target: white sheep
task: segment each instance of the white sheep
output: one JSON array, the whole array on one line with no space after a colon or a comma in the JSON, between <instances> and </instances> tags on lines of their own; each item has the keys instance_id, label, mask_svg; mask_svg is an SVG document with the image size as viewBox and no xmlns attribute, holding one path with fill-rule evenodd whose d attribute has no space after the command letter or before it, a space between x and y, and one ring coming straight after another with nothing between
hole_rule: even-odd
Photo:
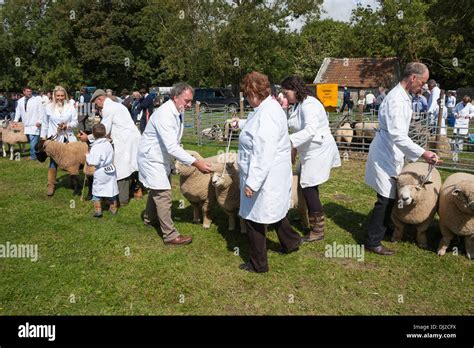
<instances>
[{"instance_id":1,"label":"white sheep","mask_svg":"<svg viewBox=\"0 0 474 348\"><path fill-rule=\"evenodd\" d=\"M438 213L440 221L440 228L442 236L438 249L438 256L444 256L452 238L456 235L464 236L465 242L466 256L470 259L474 259L474 175L466 173L456 173L449 176L441 188L439 200L439 208Z\"/></svg>"},{"instance_id":2,"label":"white sheep","mask_svg":"<svg viewBox=\"0 0 474 348\"><path fill-rule=\"evenodd\" d=\"M218 204L228 216L229 220L229 231L234 231L236 227L236 222L238 218L240 222L241 233L247 233L246 226L241 218L238 217L240 205L240 185L239 170L235 162L227 163L225 172L223 172L223 165L218 167L220 171L216 171L212 176L212 183L215 188L216 199Z\"/></svg>"},{"instance_id":3,"label":"white sheep","mask_svg":"<svg viewBox=\"0 0 474 348\"><path fill-rule=\"evenodd\" d=\"M354 131L354 137L360 138L359 139L361 143L367 144L371 143L374 138L376 134L376 130L378 127L378 122L367 122L363 121L365 122L359 122L355 123L353 127Z\"/></svg>"},{"instance_id":4,"label":"white sheep","mask_svg":"<svg viewBox=\"0 0 474 348\"><path fill-rule=\"evenodd\" d=\"M14 146L19 143L20 153L24 151L23 143L24 144L28 143L28 137L24 133L24 128L23 123L19 122L15 123L16 122L2 121L2 148L3 156L6 156L5 146L3 145L8 144L10 151L10 160L14 160Z\"/></svg>"},{"instance_id":5,"label":"white sheep","mask_svg":"<svg viewBox=\"0 0 474 348\"><path fill-rule=\"evenodd\" d=\"M193 208L193 222L196 223L200 221L201 213L203 218L203 228L210 228L212 221L211 214L211 207L216 203L215 191L211 181L211 174L203 174L195 166L187 166L177 160L175 167L176 173L180 175L180 188L183 195L191 204ZM192 156L199 160L203 159L196 151L188 151Z\"/></svg>"},{"instance_id":6,"label":"white sheep","mask_svg":"<svg viewBox=\"0 0 474 348\"><path fill-rule=\"evenodd\" d=\"M339 126L335 133L335 139L338 144L342 141L346 143L349 147L351 143L353 138L353 134L354 132L349 122L345 122Z\"/></svg>"},{"instance_id":7,"label":"white sheep","mask_svg":"<svg viewBox=\"0 0 474 348\"><path fill-rule=\"evenodd\" d=\"M434 167L429 178L426 178L430 166L426 163L419 162L406 165L398 177L394 178L397 182L397 200L393 209L391 217L395 227L392 238L392 242L399 242L402 238L405 225L415 225L417 232L417 244L422 248L427 248L427 231L433 220L437 210L438 198L441 186L441 178L439 172Z\"/></svg>"}]
</instances>

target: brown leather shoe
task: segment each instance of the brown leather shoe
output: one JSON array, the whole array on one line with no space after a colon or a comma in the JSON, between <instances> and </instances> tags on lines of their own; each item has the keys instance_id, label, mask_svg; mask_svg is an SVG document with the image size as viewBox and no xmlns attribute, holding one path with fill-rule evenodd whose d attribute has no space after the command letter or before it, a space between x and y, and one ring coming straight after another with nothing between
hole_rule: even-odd
<instances>
[{"instance_id":1,"label":"brown leather shoe","mask_svg":"<svg viewBox=\"0 0 474 348\"><path fill-rule=\"evenodd\" d=\"M183 236L181 235L170 241L164 242L167 245L183 245L190 244L192 241L192 237L190 236Z\"/></svg>"},{"instance_id":2,"label":"brown leather shoe","mask_svg":"<svg viewBox=\"0 0 474 348\"><path fill-rule=\"evenodd\" d=\"M375 247L367 247L366 245L365 250L366 250L370 252L377 253L375 254L386 256L391 256L395 254L395 251L391 250L387 248L382 245Z\"/></svg>"}]
</instances>

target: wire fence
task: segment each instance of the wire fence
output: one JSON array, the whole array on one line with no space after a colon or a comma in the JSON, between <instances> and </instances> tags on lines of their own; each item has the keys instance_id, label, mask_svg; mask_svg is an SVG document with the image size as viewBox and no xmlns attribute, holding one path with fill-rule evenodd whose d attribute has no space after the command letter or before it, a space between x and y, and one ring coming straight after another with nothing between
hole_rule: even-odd
<instances>
[{"instance_id":1,"label":"wire fence","mask_svg":"<svg viewBox=\"0 0 474 348\"><path fill-rule=\"evenodd\" d=\"M443 161L440 168L470 172L474 172L474 129L472 120L468 129L462 130L456 128L450 121L440 127L433 122L433 117L425 113L414 113L409 131L409 137L416 143L426 149L437 153ZM239 131L231 131L230 124L233 117L246 118L250 110L244 110L243 115L239 112L225 108L206 108L205 112L193 108L185 113L183 141L203 145L226 146L231 136L231 146L238 146ZM370 112L345 114L335 113L328 113L329 124L343 160L355 159L360 160L366 160L369 148L379 128L377 112L374 110Z\"/></svg>"}]
</instances>

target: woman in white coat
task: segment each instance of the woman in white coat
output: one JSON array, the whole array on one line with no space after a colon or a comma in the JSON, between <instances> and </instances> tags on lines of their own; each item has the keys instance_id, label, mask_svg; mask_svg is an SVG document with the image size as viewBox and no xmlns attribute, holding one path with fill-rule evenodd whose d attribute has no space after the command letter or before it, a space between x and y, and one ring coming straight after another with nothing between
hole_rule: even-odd
<instances>
[{"instance_id":1,"label":"woman in white coat","mask_svg":"<svg viewBox=\"0 0 474 348\"><path fill-rule=\"evenodd\" d=\"M86 157L87 164L95 167L94 177L92 191L92 200L94 204L94 217L102 217L102 212L101 203L102 199L108 200L110 206L109 210L113 215L117 215L117 201L116 196L119 192L117 183L117 179L115 167L113 164L114 154L113 148L109 140L105 138L106 132L106 127L102 124L95 124L92 129L95 140L92 145L90 152Z\"/></svg>"},{"instance_id":2,"label":"woman in white coat","mask_svg":"<svg viewBox=\"0 0 474 348\"><path fill-rule=\"evenodd\" d=\"M241 121L239 125L242 130L239 137L238 163L240 170L240 209L239 214L244 220L247 228L250 245L250 261L241 265L241 269L251 272L267 272L268 268L265 231L268 224L275 224L278 237L283 247L282 252L289 253L297 250L302 241L301 237L292 229L286 217L289 207L292 179L291 156L291 148L285 113L278 102L271 97L270 83L267 76L257 72L253 72L246 75L241 84L242 89L254 111L250 114L245 122Z\"/></svg>"},{"instance_id":3,"label":"woman in white coat","mask_svg":"<svg viewBox=\"0 0 474 348\"><path fill-rule=\"evenodd\" d=\"M307 206L311 231L303 239L308 242L324 239L324 229L325 223L323 209L319 195L319 185L329 180L331 168L341 166L339 151L331 133L327 116L324 107L319 100L310 95L303 80L297 76L291 76L284 79L281 84L285 95L290 103L295 104L288 120L288 126L293 132L290 136L292 147L292 160L295 161L296 152L300 153L301 173L300 182Z\"/></svg>"},{"instance_id":4,"label":"woman in white coat","mask_svg":"<svg viewBox=\"0 0 474 348\"><path fill-rule=\"evenodd\" d=\"M40 134L43 141L50 137L57 142L73 142L78 141L74 135L73 129L78 125L77 113L76 109L67 102L68 98L66 90L61 86L56 86L53 92L51 103L46 104L44 116L42 122L41 132ZM48 181L47 196L53 196L54 194L57 171L57 165L51 157L48 172ZM80 195L80 186L78 176L71 176L71 181L75 190L74 194Z\"/></svg>"}]
</instances>

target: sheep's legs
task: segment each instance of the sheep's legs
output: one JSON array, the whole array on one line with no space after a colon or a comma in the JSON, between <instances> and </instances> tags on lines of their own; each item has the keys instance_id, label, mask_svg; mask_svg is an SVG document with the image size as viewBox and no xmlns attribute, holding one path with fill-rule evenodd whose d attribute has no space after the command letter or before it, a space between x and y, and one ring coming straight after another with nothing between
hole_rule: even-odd
<instances>
[{"instance_id":1,"label":"sheep's legs","mask_svg":"<svg viewBox=\"0 0 474 348\"><path fill-rule=\"evenodd\" d=\"M2 157L6 157L7 155L5 148L5 144L3 142L2 145Z\"/></svg>"},{"instance_id":2,"label":"sheep's legs","mask_svg":"<svg viewBox=\"0 0 474 348\"><path fill-rule=\"evenodd\" d=\"M440 241L437 254L439 255L437 256L441 256L445 255L446 251L447 250L454 235L447 227L441 224L440 223L440 228L442 236L442 238Z\"/></svg>"},{"instance_id":3,"label":"sheep's legs","mask_svg":"<svg viewBox=\"0 0 474 348\"><path fill-rule=\"evenodd\" d=\"M10 145L10 159L11 161L14 160L14 146Z\"/></svg>"},{"instance_id":4,"label":"sheep's legs","mask_svg":"<svg viewBox=\"0 0 474 348\"><path fill-rule=\"evenodd\" d=\"M202 204L203 225L203 228L210 228L212 221L210 214L209 203L208 201L204 201Z\"/></svg>"},{"instance_id":5,"label":"sheep's legs","mask_svg":"<svg viewBox=\"0 0 474 348\"><path fill-rule=\"evenodd\" d=\"M191 203L191 204L193 208L193 223L199 223L200 221L200 205L197 203Z\"/></svg>"},{"instance_id":6,"label":"sheep's legs","mask_svg":"<svg viewBox=\"0 0 474 348\"><path fill-rule=\"evenodd\" d=\"M466 255L468 259L473 260L474 258L474 235L469 235L471 236L465 236L465 243Z\"/></svg>"},{"instance_id":7,"label":"sheep's legs","mask_svg":"<svg viewBox=\"0 0 474 348\"><path fill-rule=\"evenodd\" d=\"M395 226L394 230L392 235L391 242L396 243L401 241L403 236L404 228L404 224L397 218L392 214L392 220Z\"/></svg>"},{"instance_id":8,"label":"sheep's legs","mask_svg":"<svg viewBox=\"0 0 474 348\"><path fill-rule=\"evenodd\" d=\"M431 215L426 221L418 225L416 229L417 229L417 235L416 237L418 246L423 249L428 249L428 243L427 234L429 227L431 224L433 218Z\"/></svg>"}]
</instances>

